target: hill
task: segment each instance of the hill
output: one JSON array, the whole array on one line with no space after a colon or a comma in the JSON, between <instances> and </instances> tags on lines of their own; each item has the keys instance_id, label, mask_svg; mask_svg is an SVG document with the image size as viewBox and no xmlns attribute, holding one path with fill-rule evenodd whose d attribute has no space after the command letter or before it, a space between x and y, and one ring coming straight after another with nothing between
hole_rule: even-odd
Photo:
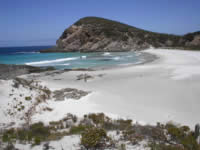
<instances>
[{"instance_id":1,"label":"hill","mask_svg":"<svg viewBox=\"0 0 200 150\"><path fill-rule=\"evenodd\" d=\"M171 48L178 47L186 49L200 49L200 32L190 33L182 36L169 34L157 33L141 29L125 24L119 22L97 17L85 17L74 23L73 25L66 29L56 43L57 43L56 47L51 49L42 51L43 52L50 52L59 51L66 52L77 51L86 52L90 51L94 52L99 51L119 51L140 50L145 49L151 47L169 47Z\"/></svg>"}]
</instances>

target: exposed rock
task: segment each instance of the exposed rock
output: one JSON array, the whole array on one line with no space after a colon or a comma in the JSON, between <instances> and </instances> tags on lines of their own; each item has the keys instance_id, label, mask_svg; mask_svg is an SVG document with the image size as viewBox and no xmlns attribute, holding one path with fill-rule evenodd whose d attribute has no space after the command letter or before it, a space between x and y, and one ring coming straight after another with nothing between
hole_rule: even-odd
<instances>
[{"instance_id":1,"label":"exposed rock","mask_svg":"<svg viewBox=\"0 0 200 150\"><path fill-rule=\"evenodd\" d=\"M54 97L56 101L65 100L65 98L78 100L82 97L87 95L91 92L88 92L76 89L70 88L64 88L66 89L57 90L52 93L54 94L53 99Z\"/></svg>"},{"instance_id":2,"label":"exposed rock","mask_svg":"<svg viewBox=\"0 0 200 150\"><path fill-rule=\"evenodd\" d=\"M0 64L0 79L6 80L7 79L12 79L18 76L31 73L37 73L47 71L54 70L54 68L52 67L35 67L24 65L14 65Z\"/></svg>"},{"instance_id":3,"label":"exposed rock","mask_svg":"<svg viewBox=\"0 0 200 150\"><path fill-rule=\"evenodd\" d=\"M57 46L47 50L43 50L40 52L73 52L77 51L84 52L110 51L121 51L140 50L148 48L152 46L155 47L173 47L196 48L200 48L200 32L191 33L186 35L182 36L167 34L157 33L144 30L134 27L118 22L106 19L95 17L87 17L81 19L71 26L65 30L61 36L57 41Z\"/></svg>"},{"instance_id":4,"label":"exposed rock","mask_svg":"<svg viewBox=\"0 0 200 150\"><path fill-rule=\"evenodd\" d=\"M94 71L94 69L88 68L76 68L72 69L64 69L64 71Z\"/></svg>"},{"instance_id":5,"label":"exposed rock","mask_svg":"<svg viewBox=\"0 0 200 150\"><path fill-rule=\"evenodd\" d=\"M77 80L84 80L85 82L89 79L95 78L93 76L86 74L81 74L77 76Z\"/></svg>"},{"instance_id":6,"label":"exposed rock","mask_svg":"<svg viewBox=\"0 0 200 150\"><path fill-rule=\"evenodd\" d=\"M91 75L84 73L86 74L82 74L78 75L76 80L84 80L86 82L91 79L93 79L97 77L102 78L105 74Z\"/></svg>"}]
</instances>

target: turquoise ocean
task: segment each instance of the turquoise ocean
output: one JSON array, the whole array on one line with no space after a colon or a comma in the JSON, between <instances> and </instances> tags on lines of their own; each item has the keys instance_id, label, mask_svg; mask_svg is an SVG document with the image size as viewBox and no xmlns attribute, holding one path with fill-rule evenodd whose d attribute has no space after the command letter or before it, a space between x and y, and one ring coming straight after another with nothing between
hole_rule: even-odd
<instances>
[{"instance_id":1,"label":"turquoise ocean","mask_svg":"<svg viewBox=\"0 0 200 150\"><path fill-rule=\"evenodd\" d=\"M127 65L143 63L144 62L143 53L137 52L104 52L82 53L78 52L60 53L40 53L39 50L50 48L52 46L33 46L31 47L0 47L0 64L16 64L20 65L24 64L32 66L52 66L58 69L63 69L84 68L102 68L120 66L125 66Z\"/></svg>"}]
</instances>

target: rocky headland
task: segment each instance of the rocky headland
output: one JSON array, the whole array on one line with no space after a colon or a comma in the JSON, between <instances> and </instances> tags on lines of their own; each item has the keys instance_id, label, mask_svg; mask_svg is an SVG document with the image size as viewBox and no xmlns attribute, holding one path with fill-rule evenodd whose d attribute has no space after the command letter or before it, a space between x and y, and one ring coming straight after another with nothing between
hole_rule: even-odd
<instances>
[{"instance_id":1,"label":"rocky headland","mask_svg":"<svg viewBox=\"0 0 200 150\"><path fill-rule=\"evenodd\" d=\"M200 49L200 32L196 32L183 35L184 36L176 35L159 33L148 31L118 22L102 18L94 17L85 17L76 22L64 31L56 43L56 46L45 50L41 50L41 52L89 52L107 51L111 52L120 51L141 50L146 49L150 47L154 47L156 48L160 47L164 48L165 47L187 49Z\"/></svg>"}]
</instances>

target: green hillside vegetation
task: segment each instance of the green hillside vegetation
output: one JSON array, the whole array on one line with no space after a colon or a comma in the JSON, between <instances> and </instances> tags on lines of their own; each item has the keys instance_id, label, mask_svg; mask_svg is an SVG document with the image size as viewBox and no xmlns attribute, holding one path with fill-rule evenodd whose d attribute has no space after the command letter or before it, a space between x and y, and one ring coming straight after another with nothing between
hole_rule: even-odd
<instances>
[{"instance_id":1,"label":"green hillside vegetation","mask_svg":"<svg viewBox=\"0 0 200 150\"><path fill-rule=\"evenodd\" d=\"M133 38L136 37L140 38L141 40L141 42L145 42L152 43L152 44L155 48L156 47L162 46L158 43L164 43L168 40L173 41L172 47L173 46L181 46L178 44L181 37L181 36L176 35L159 33L153 32L148 31L134 27L133 27L129 25L114 21L102 18L94 17L85 17L87 18L82 18L74 24L79 26L82 25L92 25L96 26L97 30L93 32L96 32L96 34L101 34L102 31L106 36L114 39L115 40L124 40L124 41L128 40L127 35L128 35Z\"/></svg>"}]
</instances>

